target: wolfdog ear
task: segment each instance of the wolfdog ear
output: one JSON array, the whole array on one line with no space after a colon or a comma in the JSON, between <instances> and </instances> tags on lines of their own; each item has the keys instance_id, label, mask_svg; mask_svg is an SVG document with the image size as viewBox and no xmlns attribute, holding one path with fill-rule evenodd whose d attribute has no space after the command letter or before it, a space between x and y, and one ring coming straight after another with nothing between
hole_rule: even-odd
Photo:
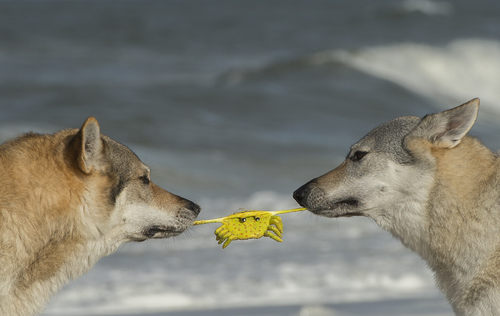
<instances>
[{"instance_id":1,"label":"wolfdog ear","mask_svg":"<svg viewBox=\"0 0 500 316\"><path fill-rule=\"evenodd\" d=\"M433 146L441 148L452 148L458 145L463 137L465 136L472 127L476 120L479 107L479 99L475 98L455 108L442 112L425 116L413 131L408 135L412 138L424 138L431 142Z\"/></svg>"},{"instance_id":2,"label":"wolfdog ear","mask_svg":"<svg viewBox=\"0 0 500 316\"><path fill-rule=\"evenodd\" d=\"M78 144L77 153L77 163L80 170L86 174L90 174L95 169L99 168L102 155L103 145L100 132L100 128L97 120L93 117L88 117L75 137L76 143Z\"/></svg>"}]
</instances>

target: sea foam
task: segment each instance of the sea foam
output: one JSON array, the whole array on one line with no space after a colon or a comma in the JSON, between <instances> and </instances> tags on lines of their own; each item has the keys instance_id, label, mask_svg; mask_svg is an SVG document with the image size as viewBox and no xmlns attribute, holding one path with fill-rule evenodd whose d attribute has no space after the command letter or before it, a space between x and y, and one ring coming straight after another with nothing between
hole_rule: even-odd
<instances>
[{"instance_id":1,"label":"sea foam","mask_svg":"<svg viewBox=\"0 0 500 316\"><path fill-rule=\"evenodd\" d=\"M356 50L333 50L320 52L307 57L311 64L320 65L326 63L339 62L376 77L390 81L418 94L446 104L450 102L464 102L475 97L480 97L482 105L499 114L500 108L497 101L500 97L500 42L491 40L472 39L454 41L445 46L441 47L415 43L404 43L385 46L363 48Z\"/></svg>"}]
</instances>

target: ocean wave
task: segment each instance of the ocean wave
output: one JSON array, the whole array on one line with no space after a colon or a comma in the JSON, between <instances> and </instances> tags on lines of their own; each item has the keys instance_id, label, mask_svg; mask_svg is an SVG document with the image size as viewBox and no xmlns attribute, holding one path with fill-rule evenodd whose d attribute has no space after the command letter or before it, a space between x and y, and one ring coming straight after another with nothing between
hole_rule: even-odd
<instances>
[{"instance_id":1,"label":"ocean wave","mask_svg":"<svg viewBox=\"0 0 500 316\"><path fill-rule=\"evenodd\" d=\"M420 95L447 106L452 102L458 104L479 96L482 105L494 112L500 113L500 106L497 100L500 99L500 41L481 39L463 39L454 41L444 46L432 46L427 44L411 43L403 43L381 46L347 50L343 49L335 49L322 51L292 59L263 65L259 67L235 69L228 72L221 77L222 82L235 84L261 77L277 72L295 71L302 68L341 65L347 66L372 76L392 82Z\"/></svg>"},{"instance_id":2,"label":"ocean wave","mask_svg":"<svg viewBox=\"0 0 500 316\"><path fill-rule=\"evenodd\" d=\"M500 48L500 42L485 40L459 40L451 43L444 47L434 47L426 45L408 43L382 47L366 48L356 52L342 51L331 52L331 56L336 60L373 76L385 79L424 96L444 102L451 100L461 102L477 97L481 97L481 103L489 107L498 109L498 100L500 96Z\"/></svg>"},{"instance_id":3,"label":"ocean wave","mask_svg":"<svg viewBox=\"0 0 500 316\"><path fill-rule=\"evenodd\" d=\"M393 82L423 96L443 102L464 102L475 97L480 97L481 103L491 109L500 110L497 101L500 97L500 42L489 40L470 39L468 40L457 40L443 47L437 47L421 44L407 43L378 47L365 48L357 51L339 50L319 53L310 57L318 63L329 59L339 61L362 72Z\"/></svg>"},{"instance_id":4,"label":"ocean wave","mask_svg":"<svg viewBox=\"0 0 500 316\"><path fill-rule=\"evenodd\" d=\"M228 280L220 279L220 273L215 272L214 275L203 275L195 273L191 275L183 274L183 285L174 287L168 284L169 280L162 275L136 273L135 281L130 281L129 272L115 273L114 283L89 284L62 292L54 300L46 311L46 315L89 315L147 313L181 310L198 310L220 308L291 305L326 304L373 301L398 298L438 296L437 290L433 286L429 276L413 272L398 276L391 273L372 272L365 274L360 271L347 270L342 272L337 269L332 269L330 263L319 266L310 266L283 264L275 267L276 276L267 280L259 280L245 274L241 277ZM119 282L118 278L125 279L129 282Z\"/></svg>"}]
</instances>

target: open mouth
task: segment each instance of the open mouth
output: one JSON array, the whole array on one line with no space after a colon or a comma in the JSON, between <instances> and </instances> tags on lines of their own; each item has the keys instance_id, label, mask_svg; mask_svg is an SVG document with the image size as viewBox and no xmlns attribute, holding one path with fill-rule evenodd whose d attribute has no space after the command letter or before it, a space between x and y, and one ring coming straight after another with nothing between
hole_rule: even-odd
<instances>
[{"instance_id":1,"label":"open mouth","mask_svg":"<svg viewBox=\"0 0 500 316\"><path fill-rule=\"evenodd\" d=\"M153 226L144 230L144 234L147 238L151 238L155 237L158 238L163 238L172 237L180 234L184 231L174 227L157 226Z\"/></svg>"}]
</instances>

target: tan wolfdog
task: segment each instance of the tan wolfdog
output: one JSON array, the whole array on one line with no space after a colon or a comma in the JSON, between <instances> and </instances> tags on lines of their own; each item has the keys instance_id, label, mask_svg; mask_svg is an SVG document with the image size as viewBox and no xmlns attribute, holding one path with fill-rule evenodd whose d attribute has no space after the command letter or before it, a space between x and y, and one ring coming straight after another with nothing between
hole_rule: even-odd
<instances>
[{"instance_id":1,"label":"tan wolfdog","mask_svg":"<svg viewBox=\"0 0 500 316\"><path fill-rule=\"evenodd\" d=\"M299 204L320 216L333 217L365 216L370 218L423 258L434 272L437 285L445 294L457 315L500 315L500 158L474 138L466 135L475 122L479 106L479 99L474 99L456 108L421 118L408 116L396 118L377 127L352 146L346 160L335 169L309 182L294 192L294 197Z\"/></svg>"},{"instance_id":2,"label":"tan wolfdog","mask_svg":"<svg viewBox=\"0 0 500 316\"><path fill-rule=\"evenodd\" d=\"M200 211L199 206L187 200L168 192L151 182L150 171L129 148L101 134L97 119L89 117L80 129L63 130L52 135L26 134L0 146L0 316L31 315L41 312L51 295L71 279L76 279L91 268L99 259L113 252L123 243L133 241L143 241L150 238L166 238L180 234L190 226Z\"/></svg>"}]
</instances>

